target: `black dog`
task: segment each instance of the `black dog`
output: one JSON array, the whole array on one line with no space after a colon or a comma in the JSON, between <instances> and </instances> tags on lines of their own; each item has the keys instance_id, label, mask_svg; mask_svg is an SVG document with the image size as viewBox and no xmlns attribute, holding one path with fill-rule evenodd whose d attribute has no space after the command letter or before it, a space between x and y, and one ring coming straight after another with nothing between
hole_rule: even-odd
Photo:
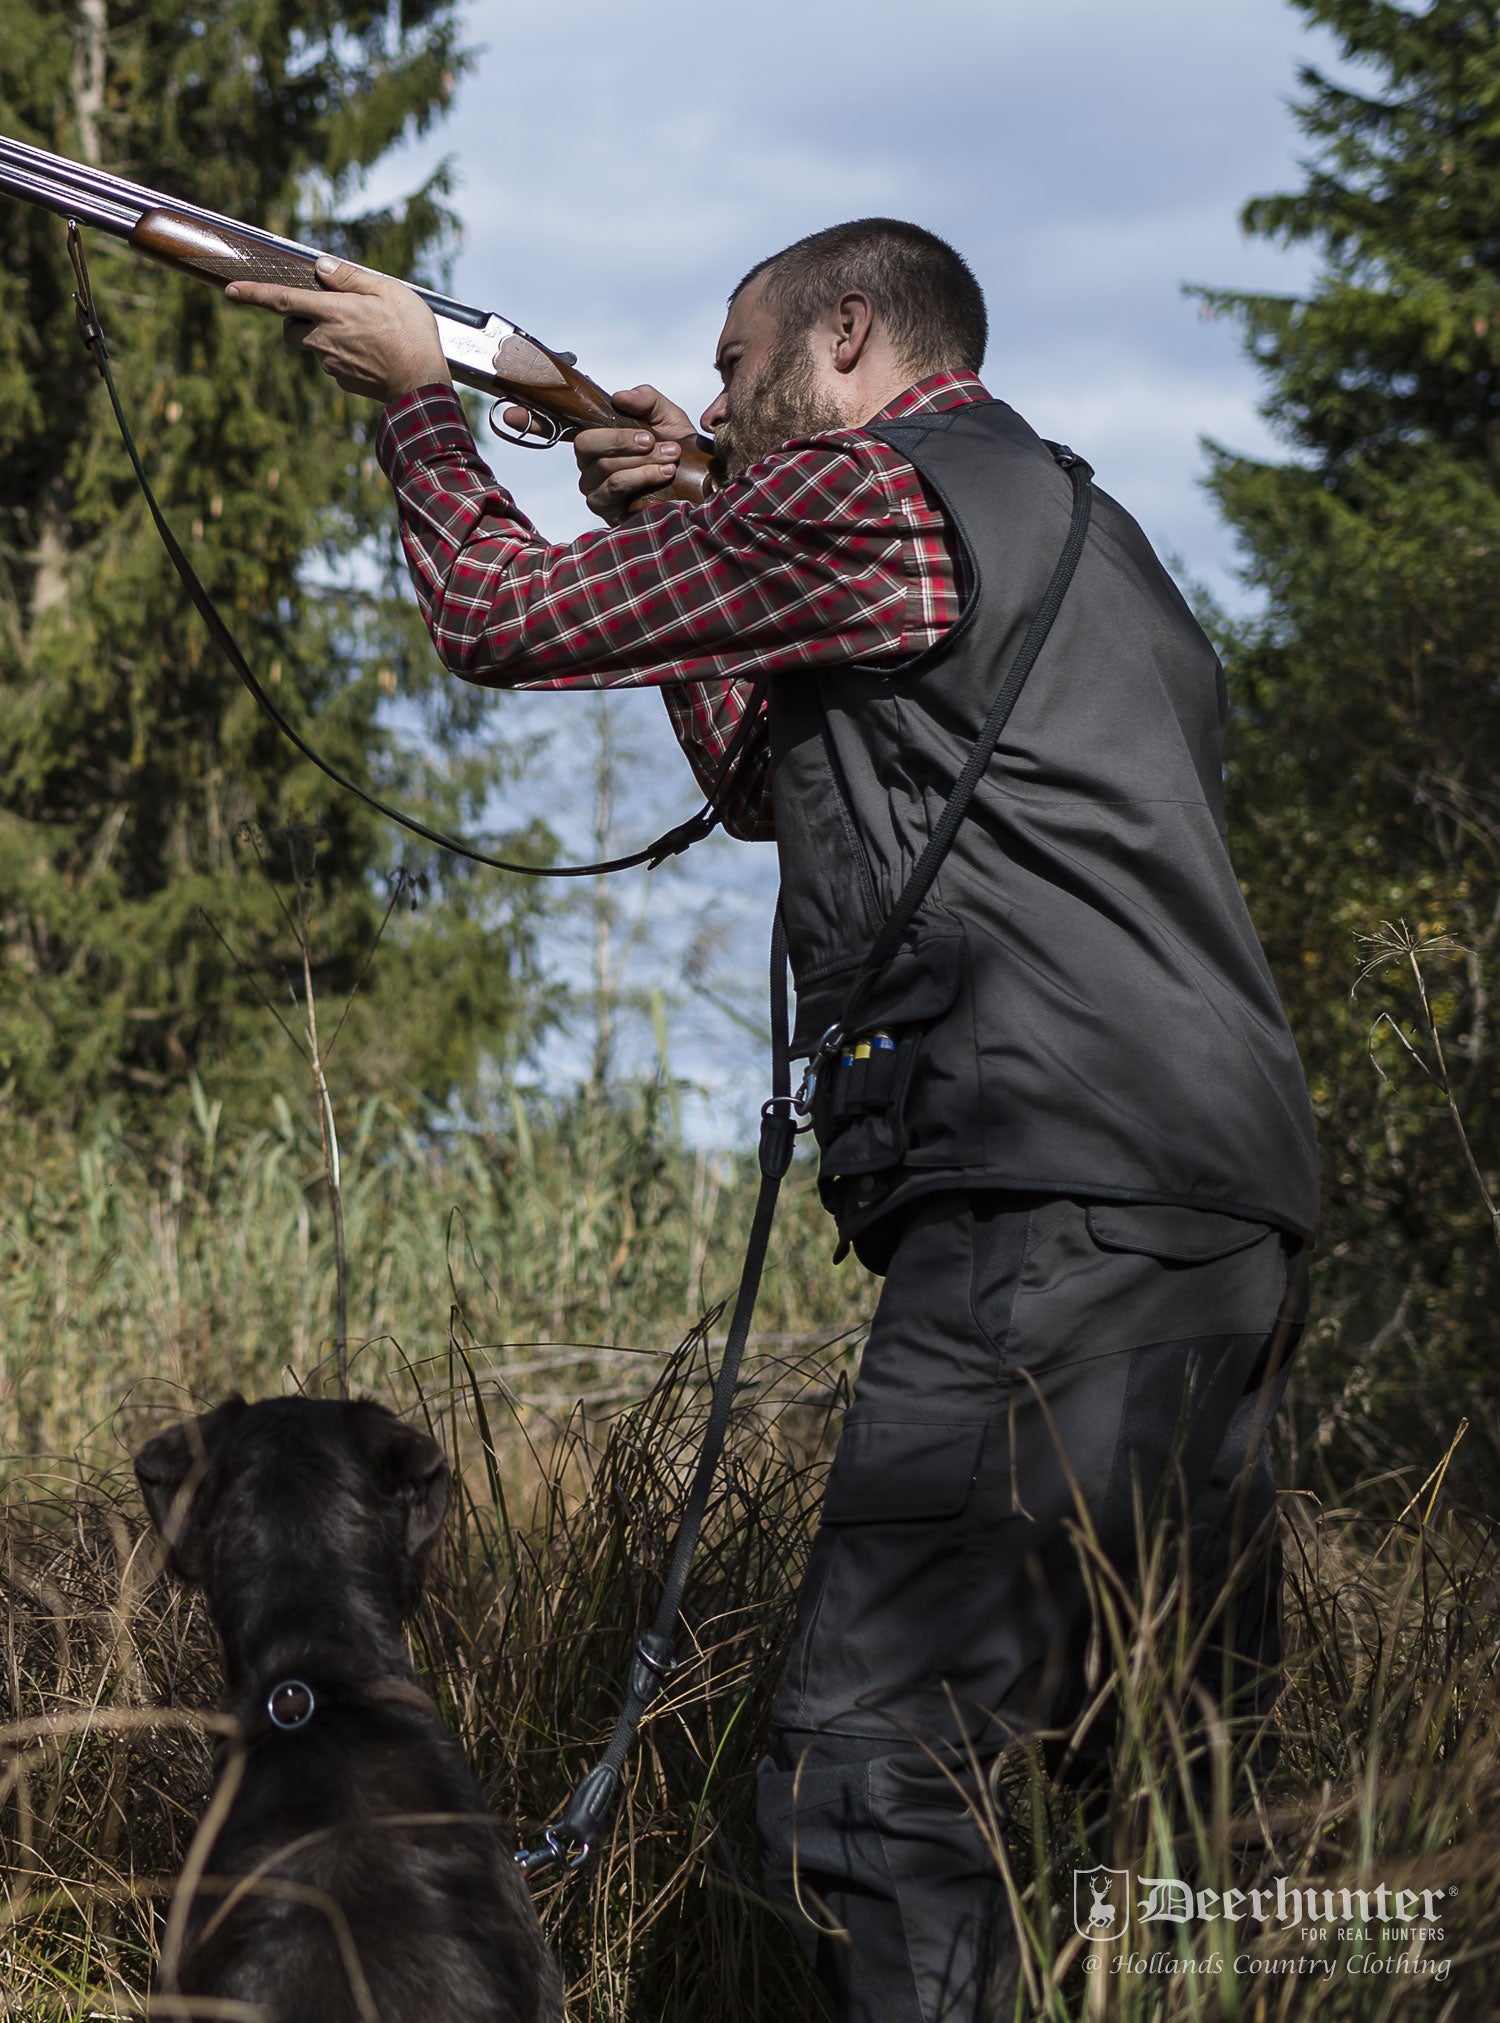
<instances>
[{"instance_id":1,"label":"black dog","mask_svg":"<svg viewBox=\"0 0 1500 2023\"><path fill-rule=\"evenodd\" d=\"M227 1703L245 1738L241 1776L190 1909L174 1992L257 2004L269 2023L554 2023L562 2014L562 1985L521 1877L460 1755L415 1678L401 1635L447 1504L449 1467L438 1444L375 1404L283 1399L249 1405L236 1396L211 1413L153 1438L134 1462L141 1491L175 1573L202 1586L224 1650Z\"/></svg>"}]
</instances>

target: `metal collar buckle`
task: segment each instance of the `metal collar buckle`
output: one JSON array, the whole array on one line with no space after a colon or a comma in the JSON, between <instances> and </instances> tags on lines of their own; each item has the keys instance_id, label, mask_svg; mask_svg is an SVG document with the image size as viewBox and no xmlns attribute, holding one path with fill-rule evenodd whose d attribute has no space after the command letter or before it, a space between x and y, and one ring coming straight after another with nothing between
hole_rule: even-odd
<instances>
[{"instance_id":1,"label":"metal collar buckle","mask_svg":"<svg viewBox=\"0 0 1500 2023\"><path fill-rule=\"evenodd\" d=\"M293 1731L304 1727L311 1719L316 1707L316 1698L311 1688L302 1679L288 1678L273 1685L268 1692L266 1703L267 1716L274 1726L284 1731Z\"/></svg>"}]
</instances>

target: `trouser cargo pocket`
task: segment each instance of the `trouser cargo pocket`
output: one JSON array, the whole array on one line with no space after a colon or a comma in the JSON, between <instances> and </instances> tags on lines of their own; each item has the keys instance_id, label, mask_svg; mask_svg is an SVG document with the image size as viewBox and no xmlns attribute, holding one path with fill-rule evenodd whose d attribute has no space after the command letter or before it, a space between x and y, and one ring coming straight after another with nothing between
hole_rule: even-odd
<instances>
[{"instance_id":1,"label":"trouser cargo pocket","mask_svg":"<svg viewBox=\"0 0 1500 2023\"><path fill-rule=\"evenodd\" d=\"M840 1440L798 1613L798 1626L777 1704L775 1722L781 1728L831 1727L841 1733L889 1733L889 1721L914 1718L923 1688L941 1666L941 1638L961 1557L958 1545L981 1460L985 1431L983 1424L865 1419L851 1412Z\"/></svg>"}]
</instances>

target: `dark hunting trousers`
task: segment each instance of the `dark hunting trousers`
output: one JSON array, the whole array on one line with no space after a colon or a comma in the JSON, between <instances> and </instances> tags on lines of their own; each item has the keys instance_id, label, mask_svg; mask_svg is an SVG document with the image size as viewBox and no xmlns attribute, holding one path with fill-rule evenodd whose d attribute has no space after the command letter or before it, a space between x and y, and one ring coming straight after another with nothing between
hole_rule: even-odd
<instances>
[{"instance_id":1,"label":"dark hunting trousers","mask_svg":"<svg viewBox=\"0 0 1500 2023\"><path fill-rule=\"evenodd\" d=\"M1280 1656L1280 1562L1267 1434L1301 1325L1305 1264L1293 1240L1261 1225L1199 1211L992 1193L934 1195L912 1205L894 1251L832 1472L775 1712L776 1744L761 1766L759 1813L769 1888L790 1906L844 2023L979 2023L986 1979L1011 1940L997 1861L958 1792L1017 1734L1065 1727L1083 1706L1091 1611L1075 1538L1081 1499L1101 1552L1122 1570L1188 1499L1188 1558L1195 1608L1212 1623L1198 1677L1233 1714L1269 1706Z\"/></svg>"}]
</instances>

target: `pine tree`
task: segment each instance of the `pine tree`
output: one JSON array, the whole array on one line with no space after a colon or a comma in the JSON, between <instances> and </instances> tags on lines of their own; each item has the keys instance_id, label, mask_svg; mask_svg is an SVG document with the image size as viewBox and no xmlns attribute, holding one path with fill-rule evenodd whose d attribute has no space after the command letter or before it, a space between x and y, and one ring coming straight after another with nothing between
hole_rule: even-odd
<instances>
[{"instance_id":1,"label":"pine tree","mask_svg":"<svg viewBox=\"0 0 1500 2023\"><path fill-rule=\"evenodd\" d=\"M530 904L488 873L475 879L409 851L389 827L295 756L219 660L158 547L73 320L61 221L0 195L0 1060L0 1087L22 1111L69 1115L110 1094L151 1116L197 1063L227 1076L285 1071L256 990L278 990L287 941L274 887L291 875L285 832L316 851L319 899L313 933L323 986L336 993L359 973L398 857L425 870L430 905L395 925L343 1050L346 1077L362 1052L364 1079L445 1094L515 1030L523 1008ZM283 348L277 324L90 234L93 277L124 398L157 485L200 573L284 708L338 765L450 821L473 820L500 773L502 753L482 738L479 699L441 676L397 579L391 502L370 450L376 412ZM0 130L250 221L416 276L440 263L448 229L441 176L395 211L333 224L384 151L441 114L462 68L454 0L404 0L394 9L350 0L203 0L79 0L76 6L0 0ZM408 748L391 734L381 710L399 694L424 715L423 734ZM274 875L263 878L242 838L254 827Z\"/></svg>"},{"instance_id":2,"label":"pine tree","mask_svg":"<svg viewBox=\"0 0 1500 2023\"><path fill-rule=\"evenodd\" d=\"M1481 1365L1498 1277L1490 1224L1441 1088L1444 1061L1492 1196L1500 1133L1489 995L1500 983L1500 576L1500 7L1468 0L1436 0L1418 12L1380 0L1294 0L1303 14L1336 34L1344 62L1338 78L1305 68L1297 117L1314 147L1300 191L1253 201L1242 216L1249 232L1316 247L1321 266L1305 300L1204 291L1208 311L1238 318L1270 388L1262 410L1294 454L1276 465L1212 450L1211 488L1244 547L1246 579L1264 595L1261 615L1222 630L1234 708L1229 781L1238 863L1312 1075L1325 1159L1325 1311L1360 1358L1372 1336L1381 1346L1375 1367L1358 1371L1359 1395L1388 1414L1369 1456L1410 1440L1414 1411L1451 1430L1454 1400ZM1384 922L1420 943L1444 1053L1424 1030L1413 968Z\"/></svg>"}]
</instances>

